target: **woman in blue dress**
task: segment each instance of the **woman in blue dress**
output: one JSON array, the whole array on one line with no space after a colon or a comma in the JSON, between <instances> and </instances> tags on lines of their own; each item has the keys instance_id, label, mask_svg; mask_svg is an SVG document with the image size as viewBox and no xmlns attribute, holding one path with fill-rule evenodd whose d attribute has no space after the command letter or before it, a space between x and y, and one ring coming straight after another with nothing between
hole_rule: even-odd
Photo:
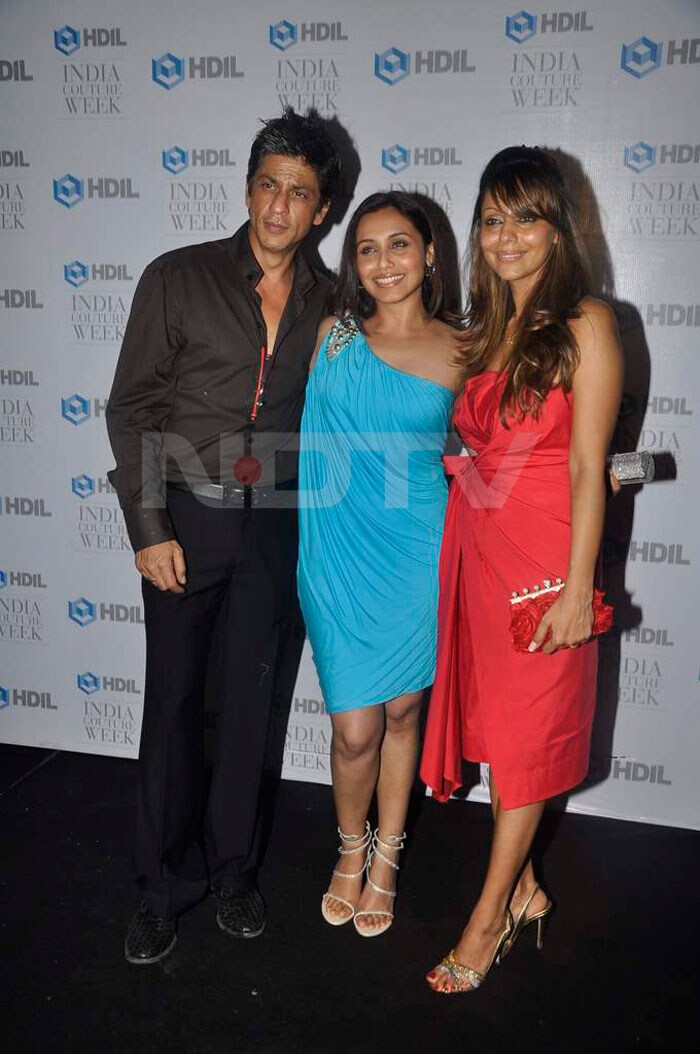
<instances>
[{"instance_id":1,"label":"woman in blue dress","mask_svg":"<svg viewBox=\"0 0 700 1054\"><path fill-rule=\"evenodd\" d=\"M428 216L415 198L388 191L370 196L355 211L345 237L334 307L337 316L323 322L307 391L301 438L299 595L314 658L333 730L331 753L334 798L340 838L339 858L322 901L322 916L333 926L353 921L361 936L377 936L392 925L398 857L405 840L403 829L417 760L420 708L424 690L432 684L435 666L439 553L447 493L441 460L460 371L455 363L455 332L445 320L442 263ZM378 826L372 835L367 816L376 791Z\"/></svg>"}]
</instances>

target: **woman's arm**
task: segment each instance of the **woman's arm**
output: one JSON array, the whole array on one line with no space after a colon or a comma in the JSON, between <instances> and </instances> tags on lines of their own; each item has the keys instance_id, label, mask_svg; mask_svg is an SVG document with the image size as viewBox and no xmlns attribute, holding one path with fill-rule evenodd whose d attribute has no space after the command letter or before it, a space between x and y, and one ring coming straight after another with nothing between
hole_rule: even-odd
<instances>
[{"instance_id":1,"label":"woman's arm","mask_svg":"<svg viewBox=\"0 0 700 1054\"><path fill-rule=\"evenodd\" d=\"M593 625L592 603L595 568L601 541L605 508L605 488L606 458L616 421L622 392L623 374L623 359L615 318L610 308L601 301L586 298L582 305L582 316L570 323L579 348L580 359L573 381L573 422L569 458L571 498L571 544L565 590L543 618L533 639L534 644L540 646L551 628L551 638L541 649L548 654L560 647L576 645L588 639Z\"/></svg>"}]
</instances>

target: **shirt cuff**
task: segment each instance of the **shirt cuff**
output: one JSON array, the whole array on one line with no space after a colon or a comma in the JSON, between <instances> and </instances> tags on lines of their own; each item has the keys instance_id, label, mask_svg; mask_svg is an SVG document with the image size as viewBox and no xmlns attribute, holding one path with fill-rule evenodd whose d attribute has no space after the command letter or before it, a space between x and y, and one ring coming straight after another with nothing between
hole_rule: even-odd
<instances>
[{"instance_id":1,"label":"shirt cuff","mask_svg":"<svg viewBox=\"0 0 700 1054\"><path fill-rule=\"evenodd\" d=\"M147 547L171 540L175 540L175 533L166 508L156 508L150 509L135 505L122 509L127 530L131 544L135 552Z\"/></svg>"}]
</instances>

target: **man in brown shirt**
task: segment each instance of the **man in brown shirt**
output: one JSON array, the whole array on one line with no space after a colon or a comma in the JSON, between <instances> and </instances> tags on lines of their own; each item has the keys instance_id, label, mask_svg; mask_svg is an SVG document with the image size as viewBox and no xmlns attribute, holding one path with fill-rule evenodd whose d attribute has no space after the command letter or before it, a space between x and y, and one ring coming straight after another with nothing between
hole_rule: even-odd
<instances>
[{"instance_id":1,"label":"man in brown shirt","mask_svg":"<svg viewBox=\"0 0 700 1054\"><path fill-rule=\"evenodd\" d=\"M297 525L294 497L298 432L309 365L319 321L325 313L329 279L310 267L298 251L313 226L323 222L339 177L340 161L321 119L288 111L265 124L253 143L247 173L248 222L230 239L184 247L159 257L146 268L136 291L106 414L116 466L109 477L116 488L143 581L147 658L134 855L135 873L144 897L126 932L125 953L129 963L153 963L165 957L176 944L178 915L213 890L219 927L235 937L255 937L265 929L265 907L257 887L260 787L265 765L286 721L303 638L296 596ZM205 675L219 711L211 782L207 787L203 756ZM214 662L211 653L215 634L220 645Z\"/></svg>"}]
</instances>

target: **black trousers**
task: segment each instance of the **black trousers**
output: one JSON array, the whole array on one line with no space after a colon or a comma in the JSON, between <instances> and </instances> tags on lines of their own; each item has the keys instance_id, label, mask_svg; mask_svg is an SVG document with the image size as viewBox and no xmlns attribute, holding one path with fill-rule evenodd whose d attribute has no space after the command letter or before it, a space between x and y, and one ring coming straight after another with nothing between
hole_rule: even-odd
<instances>
[{"instance_id":1,"label":"black trousers","mask_svg":"<svg viewBox=\"0 0 700 1054\"><path fill-rule=\"evenodd\" d=\"M185 593L162 592L143 581L147 650L133 869L148 905L158 914L178 914L218 886L250 888L255 884L261 840L260 791L265 775L274 777L281 766L285 731L304 635L296 594L296 567L298 536L296 508L261 506L245 509L206 505L192 494L168 488L168 509L188 565ZM210 780L204 763L205 689L218 708Z\"/></svg>"}]
</instances>

